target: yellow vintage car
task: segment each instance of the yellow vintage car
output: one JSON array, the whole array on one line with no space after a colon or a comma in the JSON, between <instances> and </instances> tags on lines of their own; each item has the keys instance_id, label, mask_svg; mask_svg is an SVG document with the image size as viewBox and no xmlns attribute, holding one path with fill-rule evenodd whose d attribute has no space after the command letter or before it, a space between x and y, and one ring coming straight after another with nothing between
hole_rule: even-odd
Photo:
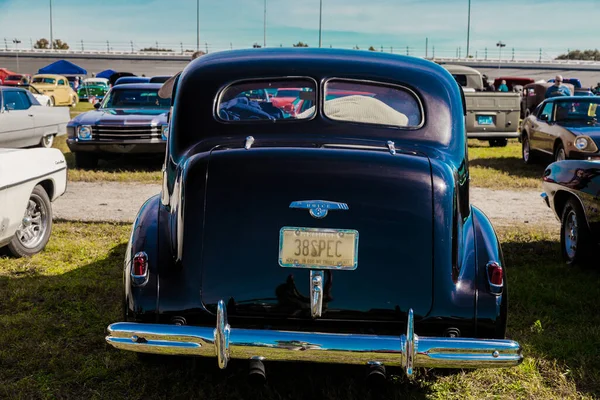
<instances>
[{"instance_id":1,"label":"yellow vintage car","mask_svg":"<svg viewBox=\"0 0 600 400\"><path fill-rule=\"evenodd\" d=\"M61 75L45 74L37 74L39 75L34 75L31 81L31 85L50 98L51 104L52 106L59 105L68 105L74 107L78 101L78 95L70 86L67 78Z\"/></svg>"}]
</instances>

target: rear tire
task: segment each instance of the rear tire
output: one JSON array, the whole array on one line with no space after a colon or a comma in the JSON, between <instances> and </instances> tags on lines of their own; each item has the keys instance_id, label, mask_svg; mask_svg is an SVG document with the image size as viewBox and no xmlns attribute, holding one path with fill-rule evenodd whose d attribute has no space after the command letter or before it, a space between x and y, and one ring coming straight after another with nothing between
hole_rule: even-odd
<instances>
[{"instance_id":1,"label":"rear tire","mask_svg":"<svg viewBox=\"0 0 600 400\"><path fill-rule=\"evenodd\" d=\"M55 101L54 97L51 97L50 100L50 106L54 106L56 104Z\"/></svg>"},{"instance_id":2,"label":"rear tire","mask_svg":"<svg viewBox=\"0 0 600 400\"><path fill-rule=\"evenodd\" d=\"M506 147L508 143L508 139L506 138L499 138L497 139L493 139L489 140L489 143L490 147Z\"/></svg>"},{"instance_id":3,"label":"rear tire","mask_svg":"<svg viewBox=\"0 0 600 400\"><path fill-rule=\"evenodd\" d=\"M536 153L531 148L530 142L527 134L523 132L521 143L522 141L522 158L525 164L529 165L534 164L537 162L538 158Z\"/></svg>"},{"instance_id":4,"label":"rear tire","mask_svg":"<svg viewBox=\"0 0 600 400\"><path fill-rule=\"evenodd\" d=\"M42 186L37 185L32 192L28 201L24 216L21 225L6 248L14 257L24 257L31 256L40 252L44 249L49 240L52 228L52 209L51 202L46 192Z\"/></svg>"},{"instance_id":5,"label":"rear tire","mask_svg":"<svg viewBox=\"0 0 600 400\"><path fill-rule=\"evenodd\" d=\"M73 96L70 106L73 107L75 107L77 104L77 96Z\"/></svg>"},{"instance_id":6,"label":"rear tire","mask_svg":"<svg viewBox=\"0 0 600 400\"><path fill-rule=\"evenodd\" d=\"M96 167L100 158L94 153L76 152L75 155L75 162L77 167L81 169L92 169Z\"/></svg>"},{"instance_id":7,"label":"rear tire","mask_svg":"<svg viewBox=\"0 0 600 400\"><path fill-rule=\"evenodd\" d=\"M54 136L55 135L49 135L42 137L42 138L40 142L40 147L45 148L51 148L53 144Z\"/></svg>"},{"instance_id":8,"label":"rear tire","mask_svg":"<svg viewBox=\"0 0 600 400\"><path fill-rule=\"evenodd\" d=\"M566 203L562 213L561 224L561 249L562 257L568 265L587 265L591 261L594 248L594 243L592 235L587 224L585 215L580 203L575 199L571 197Z\"/></svg>"}]
</instances>

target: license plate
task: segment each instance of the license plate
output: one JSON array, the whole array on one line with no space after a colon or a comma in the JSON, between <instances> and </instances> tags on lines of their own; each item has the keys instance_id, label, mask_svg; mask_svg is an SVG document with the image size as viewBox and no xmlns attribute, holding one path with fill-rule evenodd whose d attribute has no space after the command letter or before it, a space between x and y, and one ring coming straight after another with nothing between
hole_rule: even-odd
<instances>
[{"instance_id":1,"label":"license plate","mask_svg":"<svg viewBox=\"0 0 600 400\"><path fill-rule=\"evenodd\" d=\"M279 266L291 268L326 269L343 270L352 270L357 269L358 231L343 229L330 229L295 227L283 227L280 231L279 256Z\"/></svg>"},{"instance_id":2,"label":"license plate","mask_svg":"<svg viewBox=\"0 0 600 400\"><path fill-rule=\"evenodd\" d=\"M491 116L477 116L477 121L479 125L492 125L493 123L493 117Z\"/></svg>"}]
</instances>

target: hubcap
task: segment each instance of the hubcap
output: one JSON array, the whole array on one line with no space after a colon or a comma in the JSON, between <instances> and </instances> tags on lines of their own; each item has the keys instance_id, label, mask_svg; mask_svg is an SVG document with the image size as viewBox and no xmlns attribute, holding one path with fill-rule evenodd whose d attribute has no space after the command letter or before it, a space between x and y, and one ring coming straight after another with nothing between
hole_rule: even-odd
<instances>
[{"instance_id":1,"label":"hubcap","mask_svg":"<svg viewBox=\"0 0 600 400\"><path fill-rule=\"evenodd\" d=\"M53 139L51 135L50 135L43 137L44 146L46 147L50 147L52 145Z\"/></svg>"},{"instance_id":2,"label":"hubcap","mask_svg":"<svg viewBox=\"0 0 600 400\"><path fill-rule=\"evenodd\" d=\"M575 213L572 209L567 216L564 230L564 234L565 250L569 258L572 259L575 257L577 246L578 227Z\"/></svg>"},{"instance_id":3,"label":"hubcap","mask_svg":"<svg viewBox=\"0 0 600 400\"><path fill-rule=\"evenodd\" d=\"M21 224L16 233L16 236L22 245L27 248L34 248L40 244L44 237L48 227L47 224L48 211L45 204L40 197L36 195L32 195L29 201Z\"/></svg>"}]
</instances>

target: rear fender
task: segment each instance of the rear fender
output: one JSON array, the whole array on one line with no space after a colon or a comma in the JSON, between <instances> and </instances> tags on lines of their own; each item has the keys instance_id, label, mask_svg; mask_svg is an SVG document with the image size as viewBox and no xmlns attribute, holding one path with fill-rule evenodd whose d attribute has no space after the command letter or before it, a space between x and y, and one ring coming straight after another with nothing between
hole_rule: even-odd
<instances>
[{"instance_id":1,"label":"rear fender","mask_svg":"<svg viewBox=\"0 0 600 400\"><path fill-rule=\"evenodd\" d=\"M499 338L504 338L506 329L507 315L507 282L506 269L500 244L496 234L491 223L484 213L476 207L472 206L475 245L476 263L476 282L477 302L476 304L478 337ZM501 294L493 294L490 290L486 271L487 265L491 261L496 261L503 269L503 285Z\"/></svg>"},{"instance_id":2,"label":"rear fender","mask_svg":"<svg viewBox=\"0 0 600 400\"><path fill-rule=\"evenodd\" d=\"M158 244L159 220L158 216L160 203L160 195L155 195L146 201L142 206L134 222L129 242L126 250L124 264L124 285L125 293L124 310L126 320L151 322L155 320L157 312L158 292L158 277L159 257ZM135 286L132 281L131 276L132 260L137 252L146 252L148 259L148 281L140 286Z\"/></svg>"}]
</instances>

